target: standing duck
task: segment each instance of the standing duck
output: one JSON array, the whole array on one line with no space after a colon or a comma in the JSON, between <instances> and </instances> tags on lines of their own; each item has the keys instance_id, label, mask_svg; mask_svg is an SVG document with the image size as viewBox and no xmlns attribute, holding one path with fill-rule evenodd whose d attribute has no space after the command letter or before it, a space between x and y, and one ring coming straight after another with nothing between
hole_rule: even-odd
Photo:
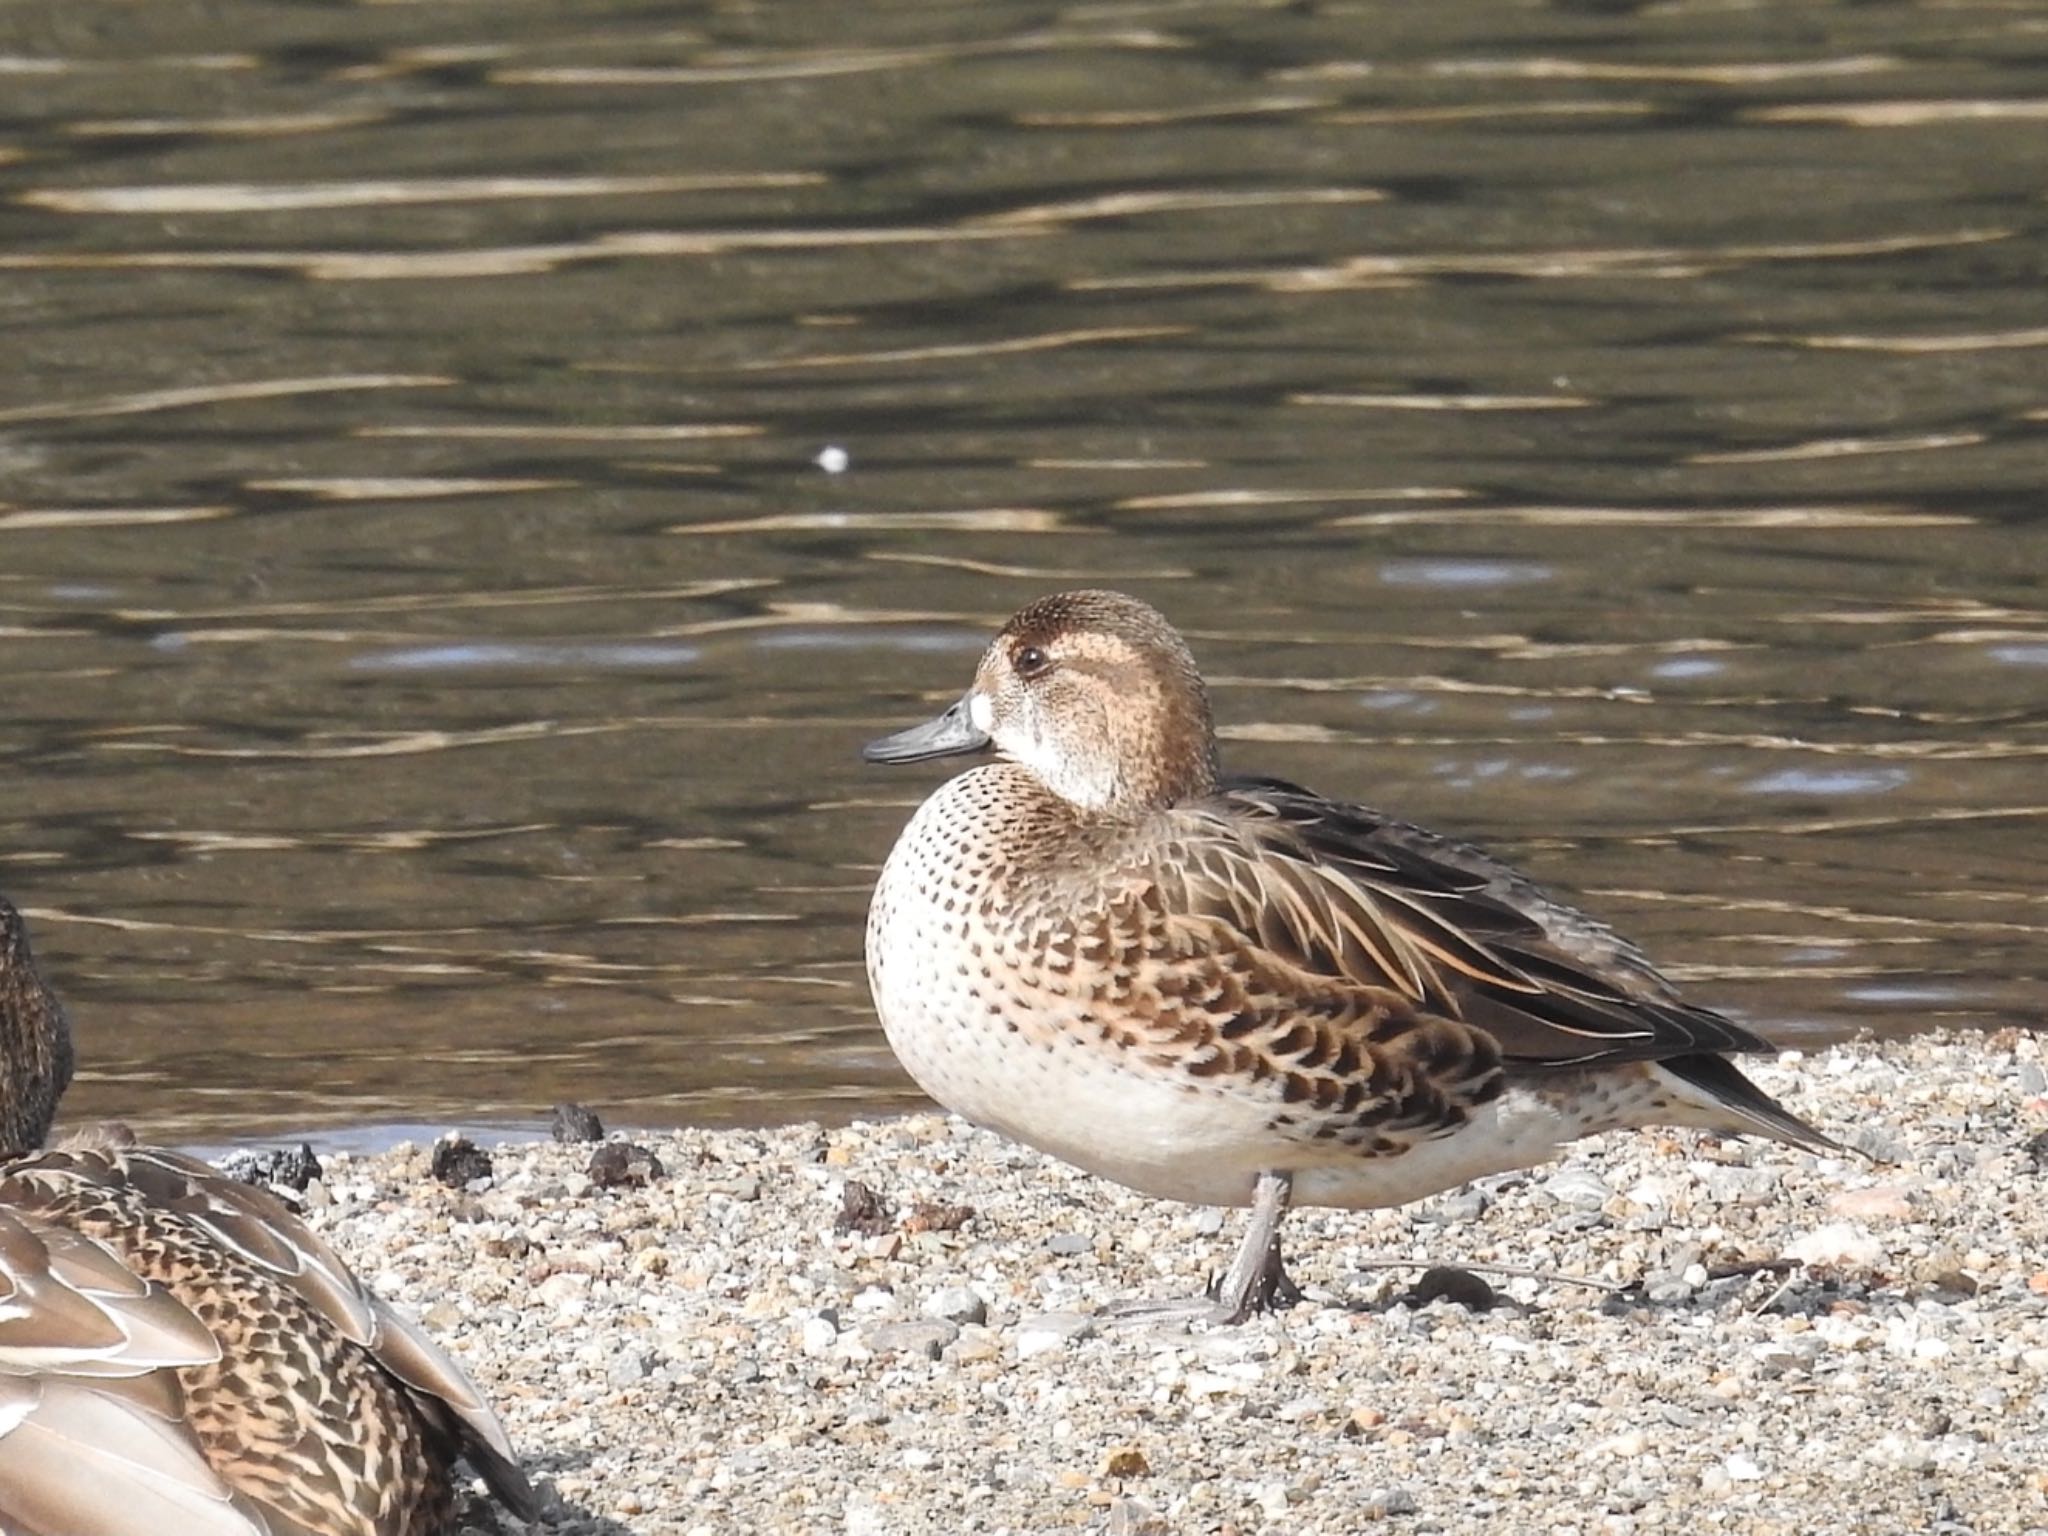
<instances>
[{"instance_id":1,"label":"standing duck","mask_svg":"<svg viewBox=\"0 0 2048 1536\"><path fill-rule=\"evenodd\" d=\"M963 771L924 800L888 856L871 902L865 956L877 1012L894 1052L927 1094L970 1119L1151 1196L1253 1210L1244 1245L1210 1297L1120 1310L1232 1321L1296 1295L1281 1264L1278 1227L1289 1202L1345 1208L1395 1207L1487 1174L1536 1165L1589 1133L1662 1124L1761 1135L1818 1153L1840 1150L1742 1076L1727 1054L1769 1051L1768 1043L1719 1014L1688 1002L1630 943L1491 857L1450 839L1273 778L1220 778L1207 693L1185 641L1158 611L1120 592L1076 591L1039 600L1012 617L983 655L970 690L940 717L869 745L868 760L894 764L992 749L997 761Z\"/></svg>"},{"instance_id":2,"label":"standing duck","mask_svg":"<svg viewBox=\"0 0 2048 1536\"><path fill-rule=\"evenodd\" d=\"M537 1504L500 1425L466 1374L416 1327L380 1301L283 1202L177 1152L136 1145L124 1127L107 1128L40 1151L73 1065L67 1018L36 970L20 913L0 898L0 1536L441 1536L454 1530L453 1463L465 1457L513 1514L531 1519Z\"/></svg>"}]
</instances>

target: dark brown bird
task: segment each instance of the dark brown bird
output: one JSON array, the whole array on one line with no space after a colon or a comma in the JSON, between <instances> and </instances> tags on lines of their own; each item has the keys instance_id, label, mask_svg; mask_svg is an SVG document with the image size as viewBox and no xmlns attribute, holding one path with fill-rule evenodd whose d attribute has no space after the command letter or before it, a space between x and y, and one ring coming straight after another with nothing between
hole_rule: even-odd
<instances>
[{"instance_id":1,"label":"dark brown bird","mask_svg":"<svg viewBox=\"0 0 2048 1536\"><path fill-rule=\"evenodd\" d=\"M73 1065L67 1018L35 968L21 915L0 897L0 1536L440 1536L454 1529L453 1464L465 1457L512 1513L531 1519L537 1504L500 1425L466 1374L416 1327L371 1293L332 1250L279 1200L173 1151L136 1145L124 1127L108 1127L40 1151Z\"/></svg>"}]
</instances>

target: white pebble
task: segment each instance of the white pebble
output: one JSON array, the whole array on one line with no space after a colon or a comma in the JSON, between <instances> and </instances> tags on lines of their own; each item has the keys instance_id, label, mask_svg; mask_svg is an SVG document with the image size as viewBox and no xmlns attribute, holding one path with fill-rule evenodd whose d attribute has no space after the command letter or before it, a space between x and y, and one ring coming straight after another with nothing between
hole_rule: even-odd
<instances>
[{"instance_id":1,"label":"white pebble","mask_svg":"<svg viewBox=\"0 0 2048 1536\"><path fill-rule=\"evenodd\" d=\"M988 1315L986 1300L977 1292L966 1286L954 1286L937 1290L927 1297L921 1309L924 1315L960 1324L984 1324Z\"/></svg>"},{"instance_id":2,"label":"white pebble","mask_svg":"<svg viewBox=\"0 0 2048 1536\"><path fill-rule=\"evenodd\" d=\"M1883 1246L1876 1237L1852 1223L1841 1222L1824 1225L1795 1240L1783 1249L1784 1256L1804 1264L1850 1268L1870 1268L1880 1264L1885 1256Z\"/></svg>"}]
</instances>

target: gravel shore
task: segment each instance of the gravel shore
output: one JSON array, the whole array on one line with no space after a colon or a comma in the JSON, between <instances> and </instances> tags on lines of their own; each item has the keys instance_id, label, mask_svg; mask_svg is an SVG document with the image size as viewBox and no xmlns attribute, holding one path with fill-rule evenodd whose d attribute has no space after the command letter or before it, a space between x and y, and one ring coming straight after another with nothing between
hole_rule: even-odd
<instances>
[{"instance_id":1,"label":"gravel shore","mask_svg":"<svg viewBox=\"0 0 2048 1536\"><path fill-rule=\"evenodd\" d=\"M1116 1298L1191 1292L1228 1260L1243 1216L1151 1202L936 1113L845 1127L618 1135L653 1158L612 1151L592 1178L592 1145L486 1146L490 1161L429 1174L431 1147L330 1159L303 1199L319 1226L384 1294L423 1318L477 1375L553 1504L545 1529L567 1533L921 1532L1439 1533L2048 1533L2048 1052L2041 1037L2008 1033L1850 1046L1760 1065L1755 1075L1798 1113L1881 1159L1822 1159L1770 1145L1652 1132L1593 1140L1563 1162L1386 1212L1295 1211L1284 1230L1305 1304L1233 1329L1114 1326L1091 1315ZM1543 1277L1422 1275L1394 1261L1539 1270ZM475 1529L514 1531L478 1503Z\"/></svg>"}]
</instances>

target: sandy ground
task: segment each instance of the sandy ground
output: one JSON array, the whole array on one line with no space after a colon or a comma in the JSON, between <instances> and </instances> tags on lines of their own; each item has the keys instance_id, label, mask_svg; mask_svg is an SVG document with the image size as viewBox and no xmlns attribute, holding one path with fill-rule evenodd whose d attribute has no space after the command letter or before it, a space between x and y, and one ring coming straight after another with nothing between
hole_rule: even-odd
<instances>
[{"instance_id":1,"label":"sandy ground","mask_svg":"<svg viewBox=\"0 0 2048 1536\"><path fill-rule=\"evenodd\" d=\"M332 1159L304 1198L319 1225L384 1293L422 1317L478 1375L552 1502L546 1530L568 1533L894 1532L1355 1533L1941 1532L2048 1532L2048 1054L2038 1036L1931 1037L1761 1063L1757 1075L1801 1113L1881 1159L1835 1159L1672 1132L1592 1140L1563 1162L1383 1213L1294 1212L1285 1229L1304 1304L1235 1328L1110 1325L1094 1313L1114 1299L1192 1291L1229 1260L1242 1216L1151 1202L938 1114L844 1127L630 1136L660 1168L618 1153L624 1184L592 1180L592 1145L490 1146L492 1171L453 1189L429 1177L427 1147ZM1420 1270L1386 1261L1527 1268L1541 1278L1489 1276L1484 1310L1416 1291ZM478 1502L475 1529L512 1530Z\"/></svg>"}]
</instances>

